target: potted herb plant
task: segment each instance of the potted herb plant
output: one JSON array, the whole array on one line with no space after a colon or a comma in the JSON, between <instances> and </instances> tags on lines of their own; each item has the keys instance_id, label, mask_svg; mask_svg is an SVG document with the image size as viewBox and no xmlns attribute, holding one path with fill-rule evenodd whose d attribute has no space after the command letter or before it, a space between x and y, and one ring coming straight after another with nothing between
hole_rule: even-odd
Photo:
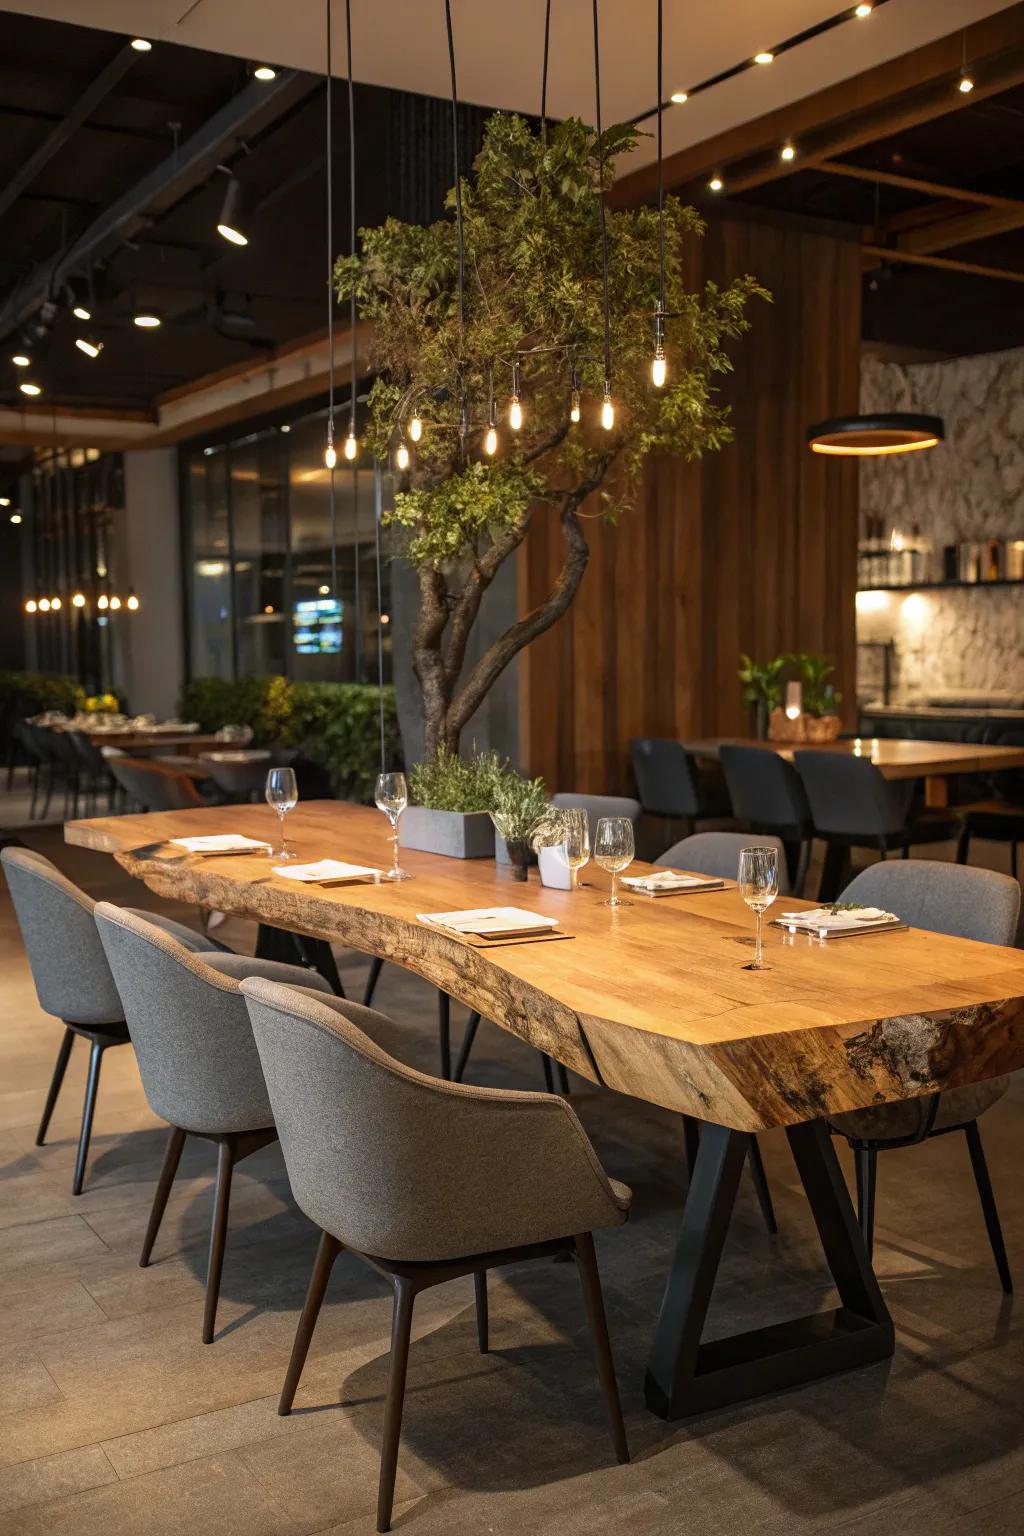
<instances>
[{"instance_id":1,"label":"potted herb plant","mask_svg":"<svg viewBox=\"0 0 1024 1536\"><path fill-rule=\"evenodd\" d=\"M506 772L496 752L481 753L468 760L442 746L432 758L411 768L409 778L412 802L400 818L400 846L456 858L484 858L495 856L494 836L490 813L495 803L496 789Z\"/></svg>"},{"instance_id":2,"label":"potted herb plant","mask_svg":"<svg viewBox=\"0 0 1024 1536\"><path fill-rule=\"evenodd\" d=\"M546 839L558 819L558 813L549 803L543 778L525 779L512 772L506 772L496 786L491 818L498 837L496 844L496 859L511 864L515 879L525 881L528 877L528 865L535 842Z\"/></svg>"}]
</instances>

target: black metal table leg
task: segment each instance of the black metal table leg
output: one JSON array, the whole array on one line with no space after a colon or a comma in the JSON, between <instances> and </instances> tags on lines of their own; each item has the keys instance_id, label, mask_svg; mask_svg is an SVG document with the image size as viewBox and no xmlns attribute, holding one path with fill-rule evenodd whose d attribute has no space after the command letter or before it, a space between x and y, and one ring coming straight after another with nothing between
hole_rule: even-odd
<instances>
[{"instance_id":1,"label":"black metal table leg","mask_svg":"<svg viewBox=\"0 0 1024 1536\"><path fill-rule=\"evenodd\" d=\"M662 1418L676 1419L787 1388L844 1370L891 1357L894 1347L893 1326L866 1253L827 1128L819 1121L786 1129L790 1144L841 1304L837 1309L702 1344L701 1337L751 1136L716 1125L705 1124L657 1326L645 1384L647 1405Z\"/></svg>"}]
</instances>

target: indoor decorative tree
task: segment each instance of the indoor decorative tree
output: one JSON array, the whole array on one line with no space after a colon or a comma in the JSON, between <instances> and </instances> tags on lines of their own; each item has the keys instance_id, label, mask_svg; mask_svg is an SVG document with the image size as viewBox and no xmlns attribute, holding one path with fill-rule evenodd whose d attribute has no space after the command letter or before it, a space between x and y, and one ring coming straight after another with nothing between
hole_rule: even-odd
<instances>
[{"instance_id":1,"label":"indoor decorative tree","mask_svg":"<svg viewBox=\"0 0 1024 1536\"><path fill-rule=\"evenodd\" d=\"M589 556L584 519L593 512L612 521L625 511L645 460L657 452L691 459L730 440L727 412L715 399L713 377L731 369L724 343L747 329L746 302L762 290L749 275L692 294L684 284L683 239L704 229L698 214L674 198L665 198L663 225L653 207L602 213L601 184L612 185L614 157L631 149L638 135L630 125L611 126L601 135L575 118L537 132L520 116L497 114L489 119L473 172L447 200L458 216L423 227L390 220L361 232L361 249L335 266L338 299L355 297L361 317L372 324L375 380L369 399L368 447L395 467L398 488L387 521L402 530L401 549L419 575L419 610L413 633L412 664L423 694L426 754L458 747L461 733L506 665L566 612L580 585ZM505 630L463 675L467 643L485 592L538 518L558 517L565 547L562 569L542 601Z\"/></svg>"}]
</instances>

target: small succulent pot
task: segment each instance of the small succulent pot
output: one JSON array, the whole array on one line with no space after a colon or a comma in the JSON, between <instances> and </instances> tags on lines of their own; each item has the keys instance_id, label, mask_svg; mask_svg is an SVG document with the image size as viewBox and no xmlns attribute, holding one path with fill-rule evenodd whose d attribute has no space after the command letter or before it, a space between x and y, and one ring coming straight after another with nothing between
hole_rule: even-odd
<instances>
[{"instance_id":1,"label":"small succulent pot","mask_svg":"<svg viewBox=\"0 0 1024 1536\"><path fill-rule=\"evenodd\" d=\"M524 839L509 839L506 844L509 860L509 864L514 880L525 882L528 880L528 868L531 850L529 842Z\"/></svg>"}]
</instances>

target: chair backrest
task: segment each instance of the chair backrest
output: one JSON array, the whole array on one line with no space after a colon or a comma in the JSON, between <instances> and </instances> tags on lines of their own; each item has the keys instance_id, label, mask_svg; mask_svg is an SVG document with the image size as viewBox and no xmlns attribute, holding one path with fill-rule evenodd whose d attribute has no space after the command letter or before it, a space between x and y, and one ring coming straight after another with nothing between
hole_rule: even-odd
<instances>
[{"instance_id":1,"label":"chair backrest","mask_svg":"<svg viewBox=\"0 0 1024 1536\"><path fill-rule=\"evenodd\" d=\"M95 924L123 1005L123 1013L135 1050L147 1100L156 1114L186 1131L209 1134L257 1129L273 1125L273 1117L238 975L259 974L265 963L233 955L197 955L153 925L109 903L100 902L95 908ZM281 967L268 966L272 974Z\"/></svg>"},{"instance_id":2,"label":"chair backrest","mask_svg":"<svg viewBox=\"0 0 1024 1536\"><path fill-rule=\"evenodd\" d=\"M840 899L885 908L913 927L994 944L1012 946L1016 939L1021 903L1021 884L1007 876L982 868L924 859L878 861L857 875L844 890Z\"/></svg>"},{"instance_id":3,"label":"chair backrest","mask_svg":"<svg viewBox=\"0 0 1024 1536\"><path fill-rule=\"evenodd\" d=\"M28 958L40 1007L49 1014L71 1023L87 1026L122 1022L124 1017L119 995L96 930L93 900L63 875L48 859L25 848L4 848L0 855Z\"/></svg>"},{"instance_id":4,"label":"chair backrest","mask_svg":"<svg viewBox=\"0 0 1024 1536\"><path fill-rule=\"evenodd\" d=\"M106 762L112 774L133 800L142 805L146 812L192 809L207 805L191 778L168 765L124 756L107 758Z\"/></svg>"},{"instance_id":5,"label":"chair backrest","mask_svg":"<svg viewBox=\"0 0 1024 1536\"><path fill-rule=\"evenodd\" d=\"M639 801L630 797L590 795L561 792L552 797L552 804L560 809L580 809L586 811L590 833L591 846L593 846L597 821L603 817L626 817L631 821L635 830L643 809Z\"/></svg>"},{"instance_id":6,"label":"chair backrest","mask_svg":"<svg viewBox=\"0 0 1024 1536\"><path fill-rule=\"evenodd\" d=\"M267 752L241 761L217 761L213 757L203 756L200 760L202 766L219 789L227 794L247 796L264 790L268 771L274 764L271 752Z\"/></svg>"},{"instance_id":7,"label":"chair backrest","mask_svg":"<svg viewBox=\"0 0 1024 1536\"><path fill-rule=\"evenodd\" d=\"M874 837L897 834L904 830L913 782L889 783L876 765L866 758L828 750L798 749L794 754L794 760L808 799L816 831L822 834Z\"/></svg>"},{"instance_id":8,"label":"chair backrest","mask_svg":"<svg viewBox=\"0 0 1024 1536\"><path fill-rule=\"evenodd\" d=\"M12 729L12 734L23 750L30 763L39 764L42 760L42 755L32 727L26 720L15 720Z\"/></svg>"},{"instance_id":9,"label":"chair backrest","mask_svg":"<svg viewBox=\"0 0 1024 1536\"><path fill-rule=\"evenodd\" d=\"M388 1022L361 1006L258 980L243 982L293 1193L301 1209L318 1225L357 1251L392 1260L440 1260L564 1236L569 1204L577 1232L608 1224L609 1183L574 1112L559 1096L472 1087L431 1078L394 1060L363 1032Z\"/></svg>"},{"instance_id":10,"label":"chair backrest","mask_svg":"<svg viewBox=\"0 0 1024 1536\"><path fill-rule=\"evenodd\" d=\"M744 848L754 846L775 847L779 856L779 894L790 894L784 846L780 838L775 835L727 832L705 832L695 834L683 839L657 858L656 863L717 878L736 879L740 852Z\"/></svg>"},{"instance_id":11,"label":"chair backrest","mask_svg":"<svg viewBox=\"0 0 1024 1536\"><path fill-rule=\"evenodd\" d=\"M720 748L719 759L726 781L734 813L737 817L761 828L783 830L795 837L811 835L811 812L800 777L795 768L776 752L768 748L726 744Z\"/></svg>"},{"instance_id":12,"label":"chair backrest","mask_svg":"<svg viewBox=\"0 0 1024 1536\"><path fill-rule=\"evenodd\" d=\"M66 733L81 764L90 772L94 774L104 774L106 770L106 763L100 750L86 732L75 730Z\"/></svg>"},{"instance_id":13,"label":"chair backrest","mask_svg":"<svg viewBox=\"0 0 1024 1536\"><path fill-rule=\"evenodd\" d=\"M630 743L631 758L640 801L644 810L650 814L666 817L692 818L701 814L699 783L693 760L680 741L664 738L632 738Z\"/></svg>"}]
</instances>

